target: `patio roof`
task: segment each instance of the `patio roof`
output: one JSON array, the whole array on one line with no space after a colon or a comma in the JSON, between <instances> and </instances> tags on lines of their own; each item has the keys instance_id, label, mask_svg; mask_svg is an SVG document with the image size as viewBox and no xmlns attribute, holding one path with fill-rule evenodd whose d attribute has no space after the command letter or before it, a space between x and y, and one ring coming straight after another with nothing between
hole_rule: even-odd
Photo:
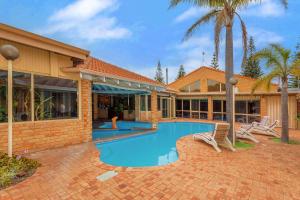
<instances>
[{"instance_id":1,"label":"patio roof","mask_svg":"<svg viewBox=\"0 0 300 200\"><path fill-rule=\"evenodd\" d=\"M123 87L114 86L102 84L93 84L93 88L92 88L94 93L103 94L113 94L124 95L137 94L141 95L142 94L150 94L150 92L146 90L140 89L123 88Z\"/></svg>"}]
</instances>

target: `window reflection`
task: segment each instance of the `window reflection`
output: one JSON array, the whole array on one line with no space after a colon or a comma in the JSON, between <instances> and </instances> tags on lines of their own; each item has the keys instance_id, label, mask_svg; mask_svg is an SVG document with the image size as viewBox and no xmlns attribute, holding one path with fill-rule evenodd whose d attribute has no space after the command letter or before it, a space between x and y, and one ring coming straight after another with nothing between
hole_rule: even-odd
<instances>
[{"instance_id":1,"label":"window reflection","mask_svg":"<svg viewBox=\"0 0 300 200\"><path fill-rule=\"evenodd\" d=\"M7 71L1 70L0 71L0 123L3 122L7 122L7 101L6 96L7 98Z\"/></svg>"},{"instance_id":2,"label":"window reflection","mask_svg":"<svg viewBox=\"0 0 300 200\"><path fill-rule=\"evenodd\" d=\"M35 120L56 119L60 119L73 118L77 117L77 81L70 80L50 77L42 76L34 76L35 98L35 106L34 104L35 112Z\"/></svg>"},{"instance_id":3,"label":"window reflection","mask_svg":"<svg viewBox=\"0 0 300 200\"><path fill-rule=\"evenodd\" d=\"M16 121L30 121L31 119L31 74L17 72L13 72L13 120Z\"/></svg>"}]
</instances>

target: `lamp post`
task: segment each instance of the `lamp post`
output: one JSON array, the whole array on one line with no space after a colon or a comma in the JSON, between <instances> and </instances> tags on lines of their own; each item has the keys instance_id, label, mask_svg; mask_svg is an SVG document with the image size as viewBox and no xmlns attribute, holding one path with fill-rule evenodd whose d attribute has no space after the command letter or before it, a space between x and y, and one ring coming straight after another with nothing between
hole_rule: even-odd
<instances>
[{"instance_id":1,"label":"lamp post","mask_svg":"<svg viewBox=\"0 0 300 200\"><path fill-rule=\"evenodd\" d=\"M236 78L232 77L229 81L233 88L232 92L233 98L232 96L233 106L232 121L232 127L233 135L232 142L234 146L235 144L236 135L235 130L235 88L236 88L235 86L237 85L238 81Z\"/></svg>"},{"instance_id":2,"label":"lamp post","mask_svg":"<svg viewBox=\"0 0 300 200\"><path fill-rule=\"evenodd\" d=\"M19 56L19 50L15 47L11 45L6 45L8 44L1 46L0 50L1 54L8 62L8 84L7 82L8 88L7 96L8 108L8 156L11 157L12 157L12 131L13 107L13 103L12 105L13 99L12 94L13 82L12 77L13 61L17 59Z\"/></svg>"}]
</instances>

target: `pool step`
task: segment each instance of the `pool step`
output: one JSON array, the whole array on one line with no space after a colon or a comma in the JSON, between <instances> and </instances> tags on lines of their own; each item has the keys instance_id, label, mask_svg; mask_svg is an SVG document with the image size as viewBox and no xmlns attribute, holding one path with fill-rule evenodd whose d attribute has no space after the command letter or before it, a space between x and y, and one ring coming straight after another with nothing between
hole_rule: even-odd
<instances>
[{"instance_id":1,"label":"pool step","mask_svg":"<svg viewBox=\"0 0 300 200\"><path fill-rule=\"evenodd\" d=\"M108 171L96 177L96 179L103 182L112 178L117 175L118 175L118 172L114 171Z\"/></svg>"},{"instance_id":2,"label":"pool step","mask_svg":"<svg viewBox=\"0 0 300 200\"><path fill-rule=\"evenodd\" d=\"M144 129L144 131L136 133L128 134L124 134L120 135L107 138L99 139L94 140L93 142L95 143L99 143L108 142L120 139L133 137L136 136L143 135L155 132L157 130L153 129L155 130L151 129Z\"/></svg>"}]
</instances>

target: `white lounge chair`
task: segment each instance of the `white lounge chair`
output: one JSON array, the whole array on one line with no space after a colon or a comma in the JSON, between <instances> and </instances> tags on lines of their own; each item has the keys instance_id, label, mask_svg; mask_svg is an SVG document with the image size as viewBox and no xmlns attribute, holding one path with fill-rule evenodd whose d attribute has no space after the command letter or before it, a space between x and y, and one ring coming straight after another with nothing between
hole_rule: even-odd
<instances>
[{"instance_id":1,"label":"white lounge chair","mask_svg":"<svg viewBox=\"0 0 300 200\"><path fill-rule=\"evenodd\" d=\"M243 125L240 127L244 128L248 128L251 127L254 123L259 126L268 126L269 124L270 116L263 116L260 122L254 122L250 124Z\"/></svg>"},{"instance_id":2,"label":"white lounge chair","mask_svg":"<svg viewBox=\"0 0 300 200\"><path fill-rule=\"evenodd\" d=\"M280 137L280 134L277 132L276 132L275 128L278 126L279 122L280 121L276 120L271 124L266 126L260 125L256 123L253 123L253 127L251 131L252 133L256 133L269 136Z\"/></svg>"},{"instance_id":3,"label":"white lounge chair","mask_svg":"<svg viewBox=\"0 0 300 200\"><path fill-rule=\"evenodd\" d=\"M227 136L229 131L230 125L226 123L217 123L213 132L199 133L193 135L194 140L196 139L200 139L213 146L217 152L221 152L221 150L218 145L226 147L233 151L235 151L230 141Z\"/></svg>"},{"instance_id":4,"label":"white lounge chair","mask_svg":"<svg viewBox=\"0 0 300 200\"><path fill-rule=\"evenodd\" d=\"M237 131L236 132L236 137L242 139L247 139L252 141L256 143L260 143L259 142L254 136L254 135L251 134L252 129L253 131L254 126L252 123L248 128L246 127L247 128L242 127Z\"/></svg>"}]
</instances>

